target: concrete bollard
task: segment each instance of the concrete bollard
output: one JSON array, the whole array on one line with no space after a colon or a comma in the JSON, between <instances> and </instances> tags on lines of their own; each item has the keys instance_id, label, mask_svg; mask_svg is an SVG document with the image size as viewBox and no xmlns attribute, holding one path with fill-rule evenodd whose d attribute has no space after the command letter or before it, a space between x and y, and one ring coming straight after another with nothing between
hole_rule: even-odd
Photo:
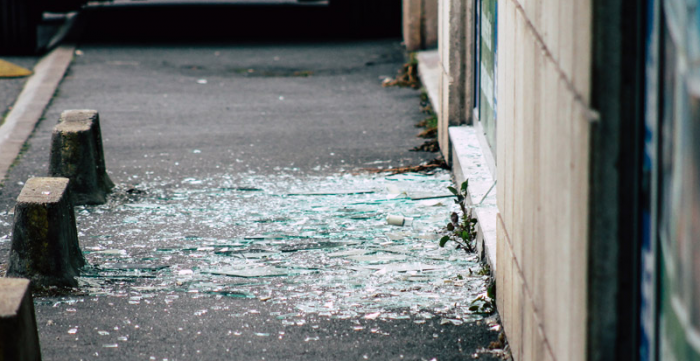
<instances>
[{"instance_id":1,"label":"concrete bollard","mask_svg":"<svg viewBox=\"0 0 700 362\"><path fill-rule=\"evenodd\" d=\"M46 287L50 286L71 287L78 286L75 277L79 275L79 269L86 264L78 242L75 218L69 188L69 178L32 178L27 181L18 198L15 208L13 234L7 276L28 278L37 286Z\"/></svg>"},{"instance_id":2,"label":"concrete bollard","mask_svg":"<svg viewBox=\"0 0 700 362\"><path fill-rule=\"evenodd\" d=\"M33 302L29 288L30 281L26 279L0 278L0 360L41 360L40 347Z\"/></svg>"},{"instance_id":3,"label":"concrete bollard","mask_svg":"<svg viewBox=\"0 0 700 362\"><path fill-rule=\"evenodd\" d=\"M76 205L105 203L107 195L114 186L106 171L98 112L91 110L69 110L62 113L58 124L54 129L52 136L52 143L49 170L49 176L56 177L68 177L71 181L71 192L74 204Z\"/></svg>"}]
</instances>

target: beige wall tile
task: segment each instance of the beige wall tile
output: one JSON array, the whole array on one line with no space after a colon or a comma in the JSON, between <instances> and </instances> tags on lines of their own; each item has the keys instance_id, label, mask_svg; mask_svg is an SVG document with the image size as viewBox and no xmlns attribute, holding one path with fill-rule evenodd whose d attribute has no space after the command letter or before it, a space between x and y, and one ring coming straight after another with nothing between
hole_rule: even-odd
<instances>
[{"instance_id":1,"label":"beige wall tile","mask_svg":"<svg viewBox=\"0 0 700 362\"><path fill-rule=\"evenodd\" d=\"M583 115L582 96L590 88L590 0L504 0L499 3L498 194L498 204L501 220L499 227L499 245L507 244L501 233L509 235L513 258L510 268L500 268L505 275L498 278L512 289L498 300L509 304L502 313L514 313L503 317L507 324L506 330L516 358L551 359L584 358L586 306L587 185L588 173L588 123ZM508 259L504 250L499 260ZM507 282L508 275L519 281ZM522 268L520 276L516 261Z\"/></svg>"},{"instance_id":2,"label":"beige wall tile","mask_svg":"<svg viewBox=\"0 0 700 362\"><path fill-rule=\"evenodd\" d=\"M590 127L585 110L590 94L591 0L500 0L498 4L499 19L498 45L497 195L498 200L497 255L498 307L515 359L583 359L585 346L588 207L588 161ZM450 118L452 97L457 89L467 90L463 80L458 88L453 85L455 67L455 34L449 32L450 26L453 6L461 0L441 0L435 5L441 16L439 32L442 76L440 80L439 108L446 118L440 119L440 132L446 135L447 127L454 118L465 119L462 115ZM463 62L471 55L463 43L460 52ZM440 137L441 146L447 150L446 138ZM462 104L461 115L472 112ZM466 17L459 29L469 28Z\"/></svg>"}]
</instances>

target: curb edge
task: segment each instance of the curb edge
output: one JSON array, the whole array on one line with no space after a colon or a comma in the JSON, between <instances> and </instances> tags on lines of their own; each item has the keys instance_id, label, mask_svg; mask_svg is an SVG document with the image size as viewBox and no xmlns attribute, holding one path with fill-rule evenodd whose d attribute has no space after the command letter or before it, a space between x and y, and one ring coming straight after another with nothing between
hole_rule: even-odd
<instances>
[{"instance_id":1,"label":"curb edge","mask_svg":"<svg viewBox=\"0 0 700 362\"><path fill-rule=\"evenodd\" d=\"M9 170L19 155L23 146L34 130L54 96L55 92L63 78L72 61L76 46L72 44L66 44L57 47L38 62L34 69L34 74L29 78L20 94L12 107L0 129L0 182L4 182Z\"/></svg>"}]
</instances>

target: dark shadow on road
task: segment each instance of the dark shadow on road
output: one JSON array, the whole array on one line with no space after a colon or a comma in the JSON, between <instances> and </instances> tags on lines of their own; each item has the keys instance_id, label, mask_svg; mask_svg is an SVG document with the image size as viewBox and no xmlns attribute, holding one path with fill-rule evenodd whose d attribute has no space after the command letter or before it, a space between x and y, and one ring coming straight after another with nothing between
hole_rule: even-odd
<instances>
[{"instance_id":1,"label":"dark shadow on road","mask_svg":"<svg viewBox=\"0 0 700 362\"><path fill-rule=\"evenodd\" d=\"M219 4L180 5L174 4L138 4L131 6L108 6L88 7L84 13L85 28L82 34L82 42L95 43L125 43L140 44L157 43L230 42L300 40L310 41L317 40L400 37L401 33L401 0L381 0L384 4L369 12L364 8L349 9L325 6Z\"/></svg>"}]
</instances>

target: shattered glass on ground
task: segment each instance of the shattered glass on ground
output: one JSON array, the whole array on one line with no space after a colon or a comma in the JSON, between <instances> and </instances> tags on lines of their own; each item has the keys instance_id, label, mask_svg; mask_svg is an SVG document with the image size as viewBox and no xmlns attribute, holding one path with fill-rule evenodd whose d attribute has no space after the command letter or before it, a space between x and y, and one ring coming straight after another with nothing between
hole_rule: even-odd
<instances>
[{"instance_id":1,"label":"shattered glass on ground","mask_svg":"<svg viewBox=\"0 0 700 362\"><path fill-rule=\"evenodd\" d=\"M450 248L440 248L438 230L448 222L450 213L457 208L446 192L451 183L449 173L440 171L433 175L407 174L390 176L341 174L327 177L297 177L291 174L265 175L225 175L201 179L187 178L176 182L153 179L134 186L118 185L106 205L77 207L76 214L82 247L90 264L79 279L81 290L92 296L106 295L124 297L131 304L149 303L156 295L165 295L166 304L186 294L194 298L204 297L254 298L280 307L286 312L275 316L289 326L303 322L305 315L344 319L413 319L417 324L439 316L445 323L458 324L483 319L469 309L470 303L485 290L486 277L477 274L481 267L475 256ZM414 221L405 227L387 225L387 215L402 215ZM295 313L287 313L291 303Z\"/></svg>"}]
</instances>

